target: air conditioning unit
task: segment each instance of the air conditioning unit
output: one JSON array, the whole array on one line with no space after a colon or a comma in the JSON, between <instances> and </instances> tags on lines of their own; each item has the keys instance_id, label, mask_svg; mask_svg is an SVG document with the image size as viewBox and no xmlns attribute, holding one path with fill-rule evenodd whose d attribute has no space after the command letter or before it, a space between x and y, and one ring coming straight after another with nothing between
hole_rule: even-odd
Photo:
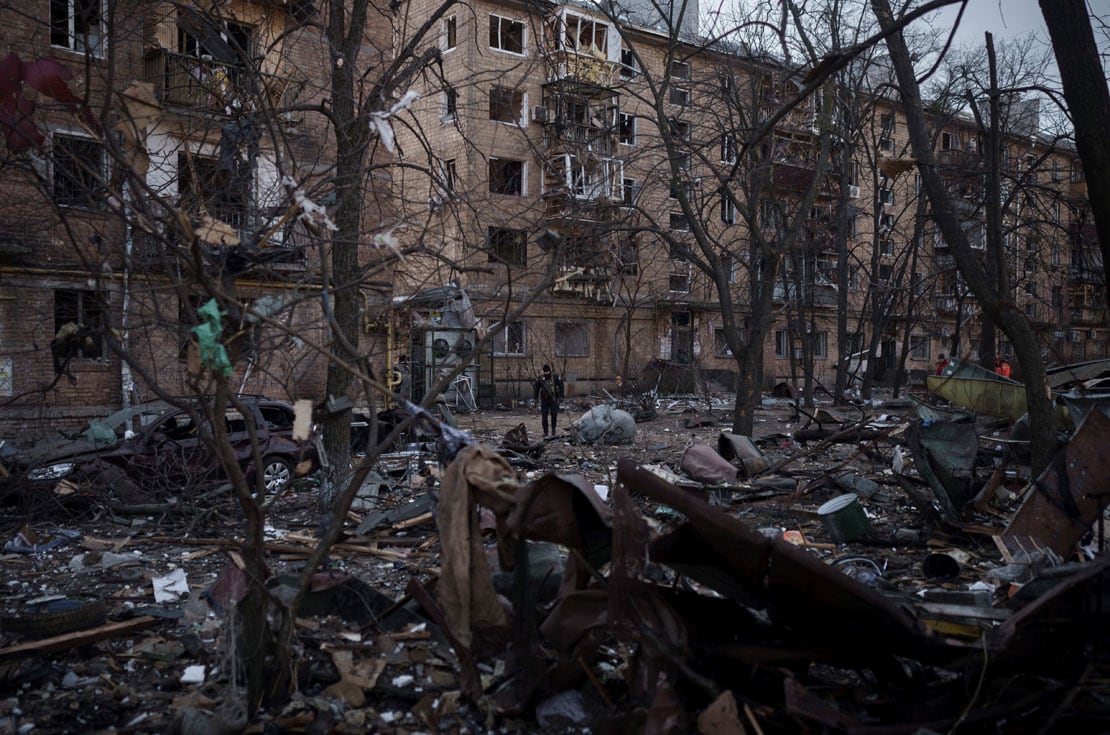
<instances>
[{"instance_id":1,"label":"air conditioning unit","mask_svg":"<svg viewBox=\"0 0 1110 735\"><path fill-rule=\"evenodd\" d=\"M856 199L860 197L860 187L857 185L848 185L848 199Z\"/></svg>"},{"instance_id":2,"label":"air conditioning unit","mask_svg":"<svg viewBox=\"0 0 1110 735\"><path fill-rule=\"evenodd\" d=\"M549 122L549 109L545 106L534 106L532 109L532 121L539 123L545 123Z\"/></svg>"}]
</instances>

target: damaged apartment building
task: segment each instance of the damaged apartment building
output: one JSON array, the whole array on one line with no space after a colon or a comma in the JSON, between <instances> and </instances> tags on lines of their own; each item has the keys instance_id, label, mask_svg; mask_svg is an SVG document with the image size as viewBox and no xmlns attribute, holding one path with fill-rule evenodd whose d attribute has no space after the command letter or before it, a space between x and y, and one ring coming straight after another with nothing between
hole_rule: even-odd
<instances>
[{"instance_id":1,"label":"damaged apartment building","mask_svg":"<svg viewBox=\"0 0 1110 735\"><path fill-rule=\"evenodd\" d=\"M530 397L528 383L546 362L565 375L569 396L616 388L656 366L680 367L729 385L737 365L726 339L720 289L727 287L737 307L741 345L748 340L752 285L761 274L753 227L772 245L813 191L793 248L786 252L774 283L770 326L764 342L764 388L801 377L805 360L822 383L831 388L839 355L861 378L863 368L889 384L898 369L918 383L942 354L976 357L979 313L930 217L915 171L889 65L875 57L856 90L837 89L825 104L820 89L795 105L805 72L721 43L707 45L696 36L696 11L663 21L651 7L605 12L597 4L514 3L480 0L444 11L429 44L438 45L443 73L423 78L413 114L427 147L399 132L399 147L414 165L396 173L394 184L405 221L430 222L419 234L443 258L407 261L399 282L461 285L472 299L479 332L505 326L479 361L480 395L501 400ZM1003 243L1013 299L1040 331L1049 364L1106 356L1106 311L1098 286L1101 266L1081 169L1073 150L1051 146L1040 135L1036 103L1011 95L1002 108ZM972 246L987 253L984 136L966 111L943 116L930 107L935 146ZM441 8L436 2L419 0L405 7L406 23L414 28ZM528 308L519 309L521 296L547 279L550 284ZM846 309L846 337L838 341L837 308ZM818 160L825 135L833 139L823 168ZM764 136L753 135L765 121L774 119Z\"/></svg>"},{"instance_id":2,"label":"damaged apartment building","mask_svg":"<svg viewBox=\"0 0 1110 735\"><path fill-rule=\"evenodd\" d=\"M770 289L770 326L763 341L765 388L801 375L805 362L828 387L840 357L880 379L931 372L939 353L973 356L979 314L919 195L904 123L880 58L859 89L797 99L805 73L734 45L699 41L696 3L668 19L647 3L604 13L597 5L476 1L446 7L419 0L372 13L363 37L381 44L360 59L369 77L400 49L431 62L379 102L384 110L413 91L421 97L397 114L395 157L368 178L358 243L331 242L328 230L311 232L293 205L308 196L326 219L337 203L329 178L337 157L333 134L310 109L329 99L330 53L308 24L312 4L245 0L207 5L138 2L115 5L74 0L50 3L50 18L0 11L11 33L5 68L46 59L69 70L68 85L40 94L25 84L12 100L36 105L28 144L5 147L0 239L0 425L11 431L72 423L151 396L153 384L169 394L186 394L191 335L214 284L235 297L224 318L237 390L288 399L325 397L326 347L328 340L321 297L326 246L357 247L360 262L375 258L374 236L387 227L406 254L395 271L366 268L357 287L365 350L376 368L409 356L419 390L429 390L444 369L460 368L469 406L531 399L531 382L545 362L563 374L570 397L622 386L651 388L655 368L708 376L727 389L738 366L729 346L723 291L734 301L740 348L750 345L752 294L765 248L800 223ZM1077 157L1037 136L1036 107L1015 97L1002 151L1004 245L1012 298L1040 329L1049 363L1105 357L1107 336L1098 249ZM933 115L935 145L974 245L986 251L983 139L971 117ZM495 325L504 327L485 351L473 348ZM838 339L838 309L845 311L844 339ZM413 36L434 15L430 34Z\"/></svg>"},{"instance_id":3,"label":"damaged apartment building","mask_svg":"<svg viewBox=\"0 0 1110 735\"><path fill-rule=\"evenodd\" d=\"M42 6L42 14L0 10L11 44L3 49L5 72L26 80L15 89L27 126L7 136L0 222L0 401L4 433L65 429L139 401L194 392L187 379L193 329L205 321L200 309L217 291L228 295L220 326L235 369L229 380L238 391L289 399L323 397L326 359L303 344L322 341L325 331L320 300L320 251L294 205L298 192L311 191L311 174L334 157L333 143L318 118L293 108L319 103L328 56L317 34L304 26L312 11L310 4L244 0L201 6L188 3L64 1ZM366 284L367 300L388 300L388 286ZM33 76L46 76L54 85L49 94Z\"/></svg>"}]
</instances>

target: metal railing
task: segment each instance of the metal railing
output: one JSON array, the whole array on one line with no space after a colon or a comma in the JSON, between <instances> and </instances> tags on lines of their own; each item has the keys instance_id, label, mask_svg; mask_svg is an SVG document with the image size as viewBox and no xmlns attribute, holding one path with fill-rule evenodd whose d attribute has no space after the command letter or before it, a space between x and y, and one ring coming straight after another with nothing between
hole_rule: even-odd
<instances>
[{"instance_id":1,"label":"metal railing","mask_svg":"<svg viewBox=\"0 0 1110 735\"><path fill-rule=\"evenodd\" d=\"M144 79L152 83L157 98L165 104L204 110L226 115L281 107L290 104L299 93L302 83L289 77L256 72L244 65L227 63L174 52L162 49L149 53L144 60Z\"/></svg>"}]
</instances>

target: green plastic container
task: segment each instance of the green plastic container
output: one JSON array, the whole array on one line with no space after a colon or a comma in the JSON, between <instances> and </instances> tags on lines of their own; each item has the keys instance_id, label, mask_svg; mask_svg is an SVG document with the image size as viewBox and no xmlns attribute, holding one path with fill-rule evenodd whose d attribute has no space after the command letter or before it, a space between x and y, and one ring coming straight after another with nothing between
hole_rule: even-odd
<instances>
[{"instance_id":1,"label":"green plastic container","mask_svg":"<svg viewBox=\"0 0 1110 735\"><path fill-rule=\"evenodd\" d=\"M858 495L849 493L832 499L820 506L817 511L827 532L836 543L848 543L857 539L866 534L870 529L870 522L858 500Z\"/></svg>"}]
</instances>

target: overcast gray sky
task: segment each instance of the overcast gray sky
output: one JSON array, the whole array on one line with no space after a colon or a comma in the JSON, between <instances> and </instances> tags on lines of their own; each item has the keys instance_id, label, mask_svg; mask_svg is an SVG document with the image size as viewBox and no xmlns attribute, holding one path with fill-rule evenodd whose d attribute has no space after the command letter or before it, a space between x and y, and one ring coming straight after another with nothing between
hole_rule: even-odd
<instances>
[{"instance_id":1,"label":"overcast gray sky","mask_svg":"<svg viewBox=\"0 0 1110 735\"><path fill-rule=\"evenodd\" d=\"M1034 32L1042 42L1048 43L1048 36L1038 0L969 0L957 37L957 44L962 45L969 43L982 45L984 32L989 31L998 39L1008 39ZM1092 14L1110 22L1110 0L1088 0L1088 6ZM957 15L954 8L938 12L938 21L950 25ZM1095 27L1096 39L1103 43L1097 23Z\"/></svg>"}]
</instances>

